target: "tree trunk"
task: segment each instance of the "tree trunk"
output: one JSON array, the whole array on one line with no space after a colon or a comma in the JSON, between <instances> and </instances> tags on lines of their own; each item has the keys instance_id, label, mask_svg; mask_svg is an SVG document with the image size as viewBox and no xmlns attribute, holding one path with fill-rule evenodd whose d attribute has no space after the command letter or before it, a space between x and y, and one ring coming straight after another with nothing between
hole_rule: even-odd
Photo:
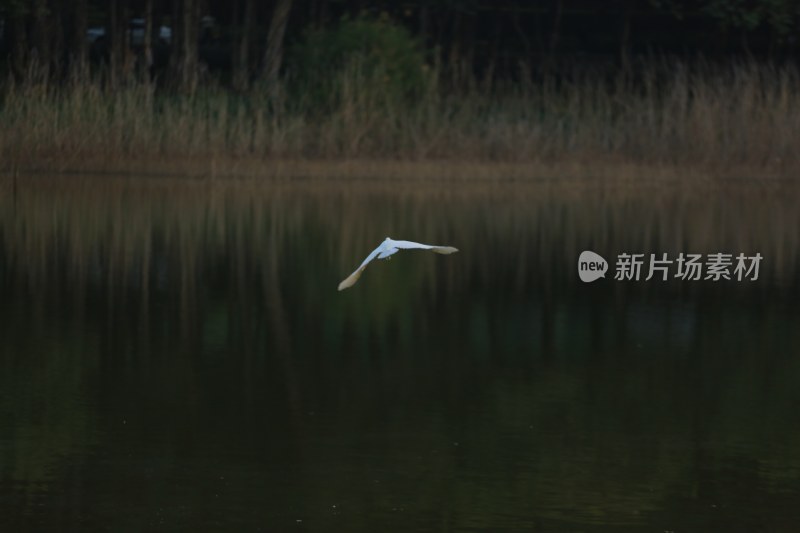
<instances>
[{"instance_id":1,"label":"tree trunk","mask_svg":"<svg viewBox=\"0 0 800 533\"><path fill-rule=\"evenodd\" d=\"M69 16L69 9L70 3L65 0L56 0L51 2L51 11L52 19L55 23L50 24L49 30L51 34L50 43L50 60L52 72L61 77L68 71L70 59L68 51L70 38L64 23L58 23Z\"/></svg>"},{"instance_id":2,"label":"tree trunk","mask_svg":"<svg viewBox=\"0 0 800 533\"><path fill-rule=\"evenodd\" d=\"M128 82L135 74L135 57L132 48L132 34L130 26L131 12L129 1L123 0L121 10L120 30L121 34L121 43L122 77L123 81Z\"/></svg>"},{"instance_id":3,"label":"tree trunk","mask_svg":"<svg viewBox=\"0 0 800 533\"><path fill-rule=\"evenodd\" d=\"M123 35L120 31L121 24L120 23L119 0L109 0L109 14L108 31L106 36L109 48L108 69L109 83L112 88L116 86L119 80L119 71L121 60L121 54Z\"/></svg>"},{"instance_id":4,"label":"tree trunk","mask_svg":"<svg viewBox=\"0 0 800 533\"><path fill-rule=\"evenodd\" d=\"M11 28L12 32L12 51L11 60L13 72L18 78L22 78L28 65L29 53L29 41L25 18L24 14L18 12L13 15Z\"/></svg>"},{"instance_id":5,"label":"tree trunk","mask_svg":"<svg viewBox=\"0 0 800 533\"><path fill-rule=\"evenodd\" d=\"M108 82L114 88L117 84L117 65L119 62L119 48L116 43L119 39L117 30L119 26L119 13L117 10L117 0L109 0L108 11L108 31L106 31L106 44L108 47Z\"/></svg>"},{"instance_id":6,"label":"tree trunk","mask_svg":"<svg viewBox=\"0 0 800 533\"><path fill-rule=\"evenodd\" d=\"M50 60L48 21L48 10L46 0L35 0L34 7L34 20L33 43L34 47L33 54L33 58L36 62L37 74L41 74L47 77Z\"/></svg>"},{"instance_id":7,"label":"tree trunk","mask_svg":"<svg viewBox=\"0 0 800 533\"><path fill-rule=\"evenodd\" d=\"M277 0L270 22L269 27L263 65L263 76L269 89L274 95L277 88L277 82L283 56L283 43L289 15L292 5L292 0Z\"/></svg>"},{"instance_id":8,"label":"tree trunk","mask_svg":"<svg viewBox=\"0 0 800 533\"><path fill-rule=\"evenodd\" d=\"M177 86L180 81L180 61L181 45L182 39L181 35L183 31L180 16L181 4L181 0L172 0L171 8L172 7L170 19L171 23L171 37L168 61L168 68L170 76L170 81Z\"/></svg>"},{"instance_id":9,"label":"tree trunk","mask_svg":"<svg viewBox=\"0 0 800 533\"><path fill-rule=\"evenodd\" d=\"M563 0L556 0L555 9L555 13L553 16L553 25L550 31L550 41L547 47L547 52L542 67L545 72L551 72L557 63L556 56L558 52L558 42L561 37L561 20L564 9L564 4Z\"/></svg>"},{"instance_id":10,"label":"tree trunk","mask_svg":"<svg viewBox=\"0 0 800 533\"><path fill-rule=\"evenodd\" d=\"M170 63L174 82L179 90L190 92L195 91L197 80L197 23L195 9L197 0L174 0L173 9L172 53L170 59Z\"/></svg>"},{"instance_id":11,"label":"tree trunk","mask_svg":"<svg viewBox=\"0 0 800 533\"><path fill-rule=\"evenodd\" d=\"M153 67L153 45L155 30L154 31L153 8L153 0L145 0L144 13L144 17L142 61L139 74L140 78L147 81L151 80L151 75Z\"/></svg>"},{"instance_id":12,"label":"tree trunk","mask_svg":"<svg viewBox=\"0 0 800 533\"><path fill-rule=\"evenodd\" d=\"M199 15L199 0L173 0L173 15L172 52L170 58L170 66L174 82L180 90L193 93L196 88L198 79L198 37Z\"/></svg>"},{"instance_id":13,"label":"tree trunk","mask_svg":"<svg viewBox=\"0 0 800 533\"><path fill-rule=\"evenodd\" d=\"M630 1L626 2L623 17L622 30L620 42L620 59L623 75L627 76L630 68L630 38L632 19L632 6Z\"/></svg>"},{"instance_id":14,"label":"tree trunk","mask_svg":"<svg viewBox=\"0 0 800 533\"><path fill-rule=\"evenodd\" d=\"M244 4L243 15L241 19L241 33L234 61L233 85L238 90L246 90L249 83L250 72L249 63L249 53L254 15L254 10L255 4L254 0L244 0ZM241 4L237 2L237 7ZM239 20L235 19L235 24Z\"/></svg>"},{"instance_id":15,"label":"tree trunk","mask_svg":"<svg viewBox=\"0 0 800 533\"><path fill-rule=\"evenodd\" d=\"M547 56L545 63L545 69L548 70L554 66L556 62L555 58L557 51L560 36L562 15L563 9L563 4L562 0L556 0L554 20L551 33Z\"/></svg>"},{"instance_id":16,"label":"tree trunk","mask_svg":"<svg viewBox=\"0 0 800 533\"><path fill-rule=\"evenodd\" d=\"M450 80L454 87L459 86L462 80L462 51L460 47L461 41L461 30L463 14L457 10L453 18L448 61L448 66L450 70Z\"/></svg>"},{"instance_id":17,"label":"tree trunk","mask_svg":"<svg viewBox=\"0 0 800 533\"><path fill-rule=\"evenodd\" d=\"M495 13L494 16L491 43L486 53L486 65L484 71L484 82L487 89L491 89L499 59L499 51L501 47L502 34L501 30L502 20L502 13ZM501 71L508 65L500 65ZM513 21L514 15L511 16ZM516 26L516 21L513 22Z\"/></svg>"},{"instance_id":18,"label":"tree trunk","mask_svg":"<svg viewBox=\"0 0 800 533\"><path fill-rule=\"evenodd\" d=\"M182 89L192 93L196 90L198 69L198 38L197 27L199 23L198 10L198 4L197 0L183 0L182 4L181 23L182 30L181 34L180 53L180 84Z\"/></svg>"},{"instance_id":19,"label":"tree trunk","mask_svg":"<svg viewBox=\"0 0 800 533\"><path fill-rule=\"evenodd\" d=\"M83 79L87 71L87 38L88 16L87 0L75 0L73 6L73 27L71 61L71 74L78 79Z\"/></svg>"},{"instance_id":20,"label":"tree trunk","mask_svg":"<svg viewBox=\"0 0 800 533\"><path fill-rule=\"evenodd\" d=\"M527 36L520 23L520 17L519 13L512 13L512 24L515 31L517 35L522 43L524 52L524 63L529 63L532 53L532 49L530 41ZM497 33L499 34L499 30Z\"/></svg>"},{"instance_id":21,"label":"tree trunk","mask_svg":"<svg viewBox=\"0 0 800 533\"><path fill-rule=\"evenodd\" d=\"M466 14L460 38L463 43L461 47L464 54L464 62L465 74L468 80L472 80L475 74L474 67L476 63L475 56L476 48L475 50L476 37L475 39L476 19L474 13L470 12Z\"/></svg>"}]
</instances>

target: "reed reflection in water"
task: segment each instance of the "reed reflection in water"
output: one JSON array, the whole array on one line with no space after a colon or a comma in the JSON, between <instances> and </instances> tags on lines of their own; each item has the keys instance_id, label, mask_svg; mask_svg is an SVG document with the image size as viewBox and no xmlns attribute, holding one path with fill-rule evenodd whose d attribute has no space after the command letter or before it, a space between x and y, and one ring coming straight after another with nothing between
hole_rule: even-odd
<instances>
[{"instance_id":1,"label":"reed reflection in water","mask_svg":"<svg viewBox=\"0 0 800 533\"><path fill-rule=\"evenodd\" d=\"M796 331L800 212L795 191L742 188L704 190L557 185L450 184L404 187L356 182L266 186L251 182L92 179L67 181L36 178L0 200L0 526L6 531L47 527L131 529L204 527L321 530L562 529L791 530L800 520L795 503L800 495L800 333ZM758 252L765 258L757 282L579 282L576 258L586 248L613 260L617 253ZM386 236L453 244L461 253L448 257L409 252L371 267L352 290L338 294L336 285Z\"/></svg>"}]
</instances>

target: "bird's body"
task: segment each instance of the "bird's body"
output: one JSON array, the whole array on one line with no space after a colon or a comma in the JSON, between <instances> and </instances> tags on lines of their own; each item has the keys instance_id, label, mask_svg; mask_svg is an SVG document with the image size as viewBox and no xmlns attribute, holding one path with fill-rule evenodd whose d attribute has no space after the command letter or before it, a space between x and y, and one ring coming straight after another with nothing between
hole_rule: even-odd
<instances>
[{"instance_id":1,"label":"bird's body","mask_svg":"<svg viewBox=\"0 0 800 533\"><path fill-rule=\"evenodd\" d=\"M351 275L340 283L338 287L339 291L350 287L355 284L368 264L374 259L386 259L397 252L402 249L418 249L429 250L441 254L450 254L458 251L455 247L430 245L402 240L393 240L387 237L362 263Z\"/></svg>"}]
</instances>

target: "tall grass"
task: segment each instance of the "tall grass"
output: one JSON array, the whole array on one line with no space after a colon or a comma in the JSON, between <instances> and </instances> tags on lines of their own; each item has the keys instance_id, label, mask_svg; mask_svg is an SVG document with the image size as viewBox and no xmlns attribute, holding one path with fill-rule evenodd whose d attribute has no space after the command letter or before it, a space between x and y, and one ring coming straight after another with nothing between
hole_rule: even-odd
<instances>
[{"instance_id":1,"label":"tall grass","mask_svg":"<svg viewBox=\"0 0 800 533\"><path fill-rule=\"evenodd\" d=\"M516 83L465 83L463 88L446 86L441 71L429 72L422 92L406 99L387 89L392 80L375 72L368 75L355 64L335 77L327 96L284 80L278 91L257 87L242 95L214 85L190 95L166 94L148 83L132 83L110 92L91 80L59 86L45 82L5 83L0 96L0 153L3 167L80 169L95 160L121 164L134 160L190 159L196 161L227 160L335 159L446 160L522 163L580 162L623 162L721 170L743 168L797 175L800 166L800 76L795 68L744 64L722 67L679 64L650 66L636 81L624 76L611 79L587 74L536 79L524 74Z\"/></svg>"}]
</instances>

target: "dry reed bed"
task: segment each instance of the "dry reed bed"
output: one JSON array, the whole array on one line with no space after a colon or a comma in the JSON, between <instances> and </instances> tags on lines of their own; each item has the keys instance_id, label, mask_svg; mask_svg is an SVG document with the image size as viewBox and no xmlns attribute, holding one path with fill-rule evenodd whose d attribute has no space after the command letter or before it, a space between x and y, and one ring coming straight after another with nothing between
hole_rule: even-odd
<instances>
[{"instance_id":1,"label":"dry reed bed","mask_svg":"<svg viewBox=\"0 0 800 533\"><path fill-rule=\"evenodd\" d=\"M682 65L649 69L636 83L621 78L611 81L580 75L570 81L550 79L492 86L471 83L463 90L444 90L434 74L421 95L409 103L385 97L378 85L357 72L343 72L335 98L321 105L301 95L288 95L286 88L272 101L265 90L242 94L212 88L187 96L162 95L150 84L134 83L109 92L90 82L59 87L45 83L5 84L0 103L0 168L48 170L144 169L149 163L159 168L201 167L209 174L258 173L264 162L331 161L464 161L544 166L561 162L589 165L599 162L676 167L721 173L741 172L788 176L800 175L800 77L795 69L744 64L726 68L692 68Z\"/></svg>"}]
</instances>

